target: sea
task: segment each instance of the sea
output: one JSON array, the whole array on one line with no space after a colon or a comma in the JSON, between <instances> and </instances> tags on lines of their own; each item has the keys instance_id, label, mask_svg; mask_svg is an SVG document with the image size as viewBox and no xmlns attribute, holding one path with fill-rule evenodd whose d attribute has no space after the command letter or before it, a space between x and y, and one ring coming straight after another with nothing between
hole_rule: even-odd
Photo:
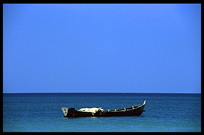
<instances>
[{"instance_id":1,"label":"sea","mask_svg":"<svg viewBox=\"0 0 204 135\"><path fill-rule=\"evenodd\" d=\"M201 94L185 94L163 93L12 93L14 94L3 93L3 132L201 132ZM146 99L145 112L140 116L95 117L66 118L63 114L61 107L75 108L77 110L86 107L102 107L104 110L109 109L114 109L127 107L143 103Z\"/></svg>"}]
</instances>

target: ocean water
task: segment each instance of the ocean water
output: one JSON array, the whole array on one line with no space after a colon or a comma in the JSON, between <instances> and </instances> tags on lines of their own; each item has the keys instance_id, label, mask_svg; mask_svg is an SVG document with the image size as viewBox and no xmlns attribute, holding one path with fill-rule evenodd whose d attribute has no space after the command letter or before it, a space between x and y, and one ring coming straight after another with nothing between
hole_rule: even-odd
<instances>
[{"instance_id":1,"label":"ocean water","mask_svg":"<svg viewBox=\"0 0 204 135\"><path fill-rule=\"evenodd\" d=\"M201 132L201 94L162 94L140 93L48 93L39 93L33 94L3 94L3 132ZM140 116L114 117L93 117L71 118L67 118L63 117L63 112L61 111L61 107L65 107L79 109L85 107L101 107L104 109L111 109L127 107L138 104L142 104L145 99L146 101L145 112Z\"/></svg>"}]
</instances>

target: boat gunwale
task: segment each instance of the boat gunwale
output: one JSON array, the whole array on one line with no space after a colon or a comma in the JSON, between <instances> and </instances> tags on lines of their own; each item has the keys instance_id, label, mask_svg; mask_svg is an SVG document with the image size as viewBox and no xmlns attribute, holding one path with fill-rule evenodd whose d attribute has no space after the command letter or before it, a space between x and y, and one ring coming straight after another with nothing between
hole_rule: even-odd
<instances>
[{"instance_id":1,"label":"boat gunwale","mask_svg":"<svg viewBox=\"0 0 204 135\"><path fill-rule=\"evenodd\" d=\"M125 112L130 111L137 110L146 105L144 104L139 104L141 105L137 105L129 107L122 108L116 109L110 109L104 111L111 112Z\"/></svg>"}]
</instances>

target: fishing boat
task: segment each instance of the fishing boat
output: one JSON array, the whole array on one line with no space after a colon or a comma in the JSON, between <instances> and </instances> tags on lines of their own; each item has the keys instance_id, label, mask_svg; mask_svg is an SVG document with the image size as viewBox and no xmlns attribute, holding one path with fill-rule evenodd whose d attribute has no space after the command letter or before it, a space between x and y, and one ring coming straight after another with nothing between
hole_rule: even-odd
<instances>
[{"instance_id":1,"label":"fishing boat","mask_svg":"<svg viewBox=\"0 0 204 135\"><path fill-rule=\"evenodd\" d=\"M63 107L61 108L64 114L64 117L100 117L117 116L139 116L145 111L144 109L146 102L145 100L144 103L139 105L136 105L124 108L116 109L107 110L103 110L100 106L100 108L92 107L94 108L82 108L78 110L74 109L76 108L71 108Z\"/></svg>"}]
</instances>

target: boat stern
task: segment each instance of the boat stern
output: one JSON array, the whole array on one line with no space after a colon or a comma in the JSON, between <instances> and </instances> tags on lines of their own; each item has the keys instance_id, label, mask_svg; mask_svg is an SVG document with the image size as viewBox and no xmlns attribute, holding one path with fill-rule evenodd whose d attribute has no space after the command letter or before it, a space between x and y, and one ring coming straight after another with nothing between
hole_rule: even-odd
<instances>
[{"instance_id":1,"label":"boat stern","mask_svg":"<svg viewBox=\"0 0 204 135\"><path fill-rule=\"evenodd\" d=\"M68 108L67 107L63 107L61 108L64 114L64 117L66 117L68 113Z\"/></svg>"}]
</instances>

